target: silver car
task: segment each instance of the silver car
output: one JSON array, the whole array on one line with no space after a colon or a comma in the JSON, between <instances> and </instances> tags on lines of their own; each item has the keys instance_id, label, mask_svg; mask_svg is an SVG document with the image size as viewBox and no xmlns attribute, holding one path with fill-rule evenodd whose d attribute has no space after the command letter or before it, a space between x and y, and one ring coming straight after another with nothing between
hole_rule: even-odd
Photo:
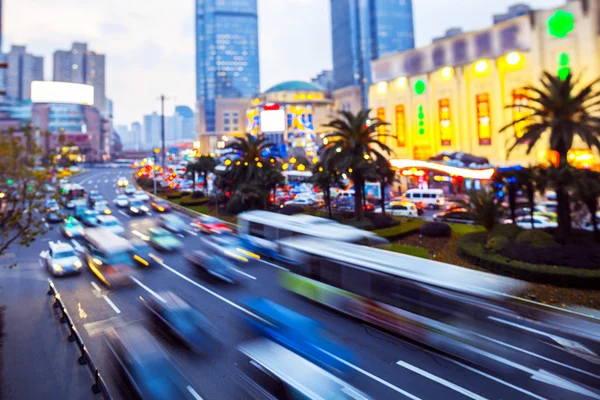
<instances>
[{"instance_id":1,"label":"silver car","mask_svg":"<svg viewBox=\"0 0 600 400\"><path fill-rule=\"evenodd\" d=\"M62 276L66 275L77 274L81 272L82 262L71 245L60 241L49 243L49 249L41 252L40 255L40 264L50 272L54 276Z\"/></svg>"}]
</instances>

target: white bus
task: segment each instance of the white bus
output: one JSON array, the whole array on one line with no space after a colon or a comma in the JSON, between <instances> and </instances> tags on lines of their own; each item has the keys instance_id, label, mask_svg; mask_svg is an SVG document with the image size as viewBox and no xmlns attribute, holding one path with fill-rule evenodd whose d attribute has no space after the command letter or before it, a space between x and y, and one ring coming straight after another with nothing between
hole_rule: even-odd
<instances>
[{"instance_id":1,"label":"white bus","mask_svg":"<svg viewBox=\"0 0 600 400\"><path fill-rule=\"evenodd\" d=\"M238 232L241 239L247 247L259 254L269 257L278 258L280 247L277 242L291 237L302 236L311 237L317 239L334 239L338 241L367 245L386 243L386 240L372 233L341 224L322 224L308 223L300 217L291 216L264 211L252 211L238 215Z\"/></svg>"}]
</instances>

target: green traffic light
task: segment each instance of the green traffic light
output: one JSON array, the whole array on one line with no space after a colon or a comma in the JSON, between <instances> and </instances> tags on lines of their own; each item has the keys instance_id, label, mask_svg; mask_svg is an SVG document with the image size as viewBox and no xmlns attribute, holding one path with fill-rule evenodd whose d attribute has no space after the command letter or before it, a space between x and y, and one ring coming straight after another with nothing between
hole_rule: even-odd
<instances>
[{"instance_id":1,"label":"green traffic light","mask_svg":"<svg viewBox=\"0 0 600 400\"><path fill-rule=\"evenodd\" d=\"M549 35L560 39L565 38L574 28L574 24L575 20L574 15L570 12L565 11L561 10L557 10L548 20L547 23L548 31Z\"/></svg>"},{"instance_id":2,"label":"green traffic light","mask_svg":"<svg viewBox=\"0 0 600 400\"><path fill-rule=\"evenodd\" d=\"M8 185L12 185L14 182L14 180L10 179L8 179L7 182Z\"/></svg>"},{"instance_id":3,"label":"green traffic light","mask_svg":"<svg viewBox=\"0 0 600 400\"><path fill-rule=\"evenodd\" d=\"M414 92L418 95L420 95L424 93L426 89L426 85L424 81L420 79L416 81L414 85Z\"/></svg>"}]
</instances>

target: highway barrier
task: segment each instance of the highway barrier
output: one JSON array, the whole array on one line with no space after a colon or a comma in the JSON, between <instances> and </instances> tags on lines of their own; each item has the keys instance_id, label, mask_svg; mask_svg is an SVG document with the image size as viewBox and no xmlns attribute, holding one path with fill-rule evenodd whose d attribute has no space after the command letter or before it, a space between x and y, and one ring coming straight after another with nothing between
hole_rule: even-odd
<instances>
[{"instance_id":1,"label":"highway barrier","mask_svg":"<svg viewBox=\"0 0 600 400\"><path fill-rule=\"evenodd\" d=\"M95 394L102 394L105 400L112 400L108 388L91 357L68 312L63 302L59 293L51 279L48 278L49 288L47 294L53 296L55 300L53 307L55 308L59 308L61 312L60 322L68 325L70 334L68 340L77 344L81 353L80 357L78 359L79 365L87 365L94 378L94 383L91 388L92 392Z\"/></svg>"}]
</instances>

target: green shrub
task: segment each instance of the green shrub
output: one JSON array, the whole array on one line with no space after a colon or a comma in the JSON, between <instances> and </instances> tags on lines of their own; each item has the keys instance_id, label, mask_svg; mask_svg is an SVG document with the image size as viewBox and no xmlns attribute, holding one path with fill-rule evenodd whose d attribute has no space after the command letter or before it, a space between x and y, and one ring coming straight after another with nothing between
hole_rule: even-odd
<instances>
[{"instance_id":1,"label":"green shrub","mask_svg":"<svg viewBox=\"0 0 600 400\"><path fill-rule=\"evenodd\" d=\"M452 229L448 224L441 222L428 222L423 224L420 229L420 233L425 236L432 237L450 237L452 233Z\"/></svg>"},{"instance_id":2,"label":"green shrub","mask_svg":"<svg viewBox=\"0 0 600 400\"><path fill-rule=\"evenodd\" d=\"M166 193L166 198L169 199L179 199L183 196L182 195L180 192L176 191L171 191Z\"/></svg>"},{"instance_id":3,"label":"green shrub","mask_svg":"<svg viewBox=\"0 0 600 400\"><path fill-rule=\"evenodd\" d=\"M196 190L198 191L194 191L191 193L191 197L194 199L202 198L207 197L204 191Z\"/></svg>"},{"instance_id":4,"label":"green shrub","mask_svg":"<svg viewBox=\"0 0 600 400\"><path fill-rule=\"evenodd\" d=\"M385 244L377 246L378 247L390 251L409 255L425 259L429 259L429 253L426 249L419 247L413 246L409 246L397 244Z\"/></svg>"},{"instance_id":5,"label":"green shrub","mask_svg":"<svg viewBox=\"0 0 600 400\"><path fill-rule=\"evenodd\" d=\"M207 203L209 199L207 197L201 198L194 198L190 195L182 197L179 204L183 206L190 206L203 205Z\"/></svg>"},{"instance_id":6,"label":"green shrub","mask_svg":"<svg viewBox=\"0 0 600 400\"><path fill-rule=\"evenodd\" d=\"M370 219L374 229L383 229L398 225L398 221L391 216L387 214L376 213L372 215L371 214Z\"/></svg>"},{"instance_id":7,"label":"green shrub","mask_svg":"<svg viewBox=\"0 0 600 400\"><path fill-rule=\"evenodd\" d=\"M184 190L182 191L181 192L182 196L188 196L192 195L192 191L190 190Z\"/></svg>"},{"instance_id":8,"label":"green shrub","mask_svg":"<svg viewBox=\"0 0 600 400\"><path fill-rule=\"evenodd\" d=\"M488 239L485 246L486 250L496 253L502 250L503 250L511 244L510 240L505 236L496 236Z\"/></svg>"},{"instance_id":9,"label":"green shrub","mask_svg":"<svg viewBox=\"0 0 600 400\"><path fill-rule=\"evenodd\" d=\"M372 230L374 227L373 223L368 219L364 219L360 220L353 220L345 221L345 225L349 225L359 229L366 230Z\"/></svg>"},{"instance_id":10,"label":"green shrub","mask_svg":"<svg viewBox=\"0 0 600 400\"><path fill-rule=\"evenodd\" d=\"M533 247L545 248L546 247L552 246L557 244L549 233L539 230L534 229L530 230L526 230L518 234L515 239L516 243L523 244L527 244Z\"/></svg>"},{"instance_id":11,"label":"green shrub","mask_svg":"<svg viewBox=\"0 0 600 400\"><path fill-rule=\"evenodd\" d=\"M500 237L505 237L510 240L513 240L524 230L518 226L514 224L499 224L494 227L489 233L489 238Z\"/></svg>"},{"instance_id":12,"label":"green shrub","mask_svg":"<svg viewBox=\"0 0 600 400\"><path fill-rule=\"evenodd\" d=\"M379 236L388 239L389 241L393 241L403 237L419 231L419 228L426 222L420 219L398 219L399 224L388 228L375 230L372 232Z\"/></svg>"}]
</instances>

